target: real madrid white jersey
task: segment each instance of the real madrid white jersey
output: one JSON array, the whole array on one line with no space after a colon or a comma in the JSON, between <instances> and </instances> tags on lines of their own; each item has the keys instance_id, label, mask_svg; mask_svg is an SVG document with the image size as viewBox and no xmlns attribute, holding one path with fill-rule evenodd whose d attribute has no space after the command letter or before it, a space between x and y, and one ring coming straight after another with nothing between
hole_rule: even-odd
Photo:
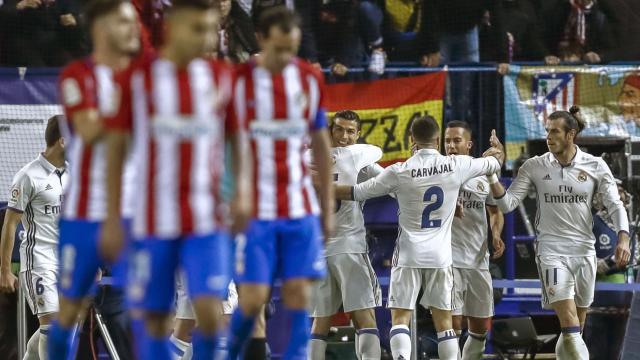
<instances>
[{"instance_id":1,"label":"real madrid white jersey","mask_svg":"<svg viewBox=\"0 0 640 360\"><path fill-rule=\"evenodd\" d=\"M512 211L527 194L530 186L535 186L537 197L537 212L535 224L538 244L536 253L543 255L585 256L595 254L595 240L592 230L593 223L591 210L593 194L597 193L601 194L605 207L610 211L616 232L629 230L627 215L619 196L616 184L609 168L602 158L583 152L578 148L575 156L570 165L562 166L553 154L549 153L529 159L520 168L516 178L502 198L495 198L499 207L504 213Z\"/></svg>"},{"instance_id":2,"label":"real madrid white jersey","mask_svg":"<svg viewBox=\"0 0 640 360\"><path fill-rule=\"evenodd\" d=\"M336 224L335 236L328 239L326 245L325 256L348 253L367 253L366 233L362 211L365 202L347 201L337 201L335 214ZM340 185L355 185L376 176L379 170L371 166L377 162L382 156L382 150L374 145L356 144L345 147L336 147L331 150L331 155L334 161L334 181Z\"/></svg>"},{"instance_id":3,"label":"real madrid white jersey","mask_svg":"<svg viewBox=\"0 0 640 360\"><path fill-rule=\"evenodd\" d=\"M489 268L489 260L486 205L495 205L486 176L482 176L472 179L463 184L460 190L458 201L463 205L464 216L462 218L454 217L452 225L452 238L453 266L457 268L478 269L485 270Z\"/></svg>"},{"instance_id":4,"label":"real madrid white jersey","mask_svg":"<svg viewBox=\"0 0 640 360\"><path fill-rule=\"evenodd\" d=\"M21 271L30 270L37 268L57 268L58 263L57 248L59 231L58 224L64 192L68 181L68 175L64 168L57 168L46 159L42 154L38 158L26 165L15 175L11 189L8 204L10 209L23 213L22 222L25 233L20 245Z\"/></svg>"},{"instance_id":5,"label":"real madrid white jersey","mask_svg":"<svg viewBox=\"0 0 640 360\"><path fill-rule=\"evenodd\" d=\"M451 242L451 228L458 196L461 185L470 179L483 175L496 173L500 168L499 162L493 157L476 159L466 156L443 156L435 149L421 149L413 156L403 163L398 163L388 167L377 177L354 187L353 198L359 201L388 194L395 193L399 206L399 233L393 260L393 266L420 268L445 268L452 265Z\"/></svg>"}]
</instances>

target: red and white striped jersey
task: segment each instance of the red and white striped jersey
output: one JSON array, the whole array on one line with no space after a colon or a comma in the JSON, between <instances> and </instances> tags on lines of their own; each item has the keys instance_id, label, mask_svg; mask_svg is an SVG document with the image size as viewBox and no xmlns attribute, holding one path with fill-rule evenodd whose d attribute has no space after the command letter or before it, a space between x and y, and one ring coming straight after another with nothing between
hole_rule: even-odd
<instances>
[{"instance_id":1,"label":"red and white striped jersey","mask_svg":"<svg viewBox=\"0 0 640 360\"><path fill-rule=\"evenodd\" d=\"M255 217L264 220L299 218L312 214L320 214L318 202L303 155L310 133L327 127L326 119L322 105L323 76L303 60L295 59L278 74L274 74L252 61L237 68L234 94L235 112L248 127L254 159L254 175Z\"/></svg>"},{"instance_id":2,"label":"red and white striped jersey","mask_svg":"<svg viewBox=\"0 0 640 360\"><path fill-rule=\"evenodd\" d=\"M137 171L135 193L136 210L134 216L133 232L136 237L150 236L166 239L193 234L205 234L219 230L223 225L222 219L224 207L219 196L219 187L224 167L224 147L225 133L232 133L238 130L237 117L227 114L232 88L232 71L225 63L200 59L195 59L182 69L168 60L160 58L151 58L136 65L118 76L116 81L120 89L120 99L115 115L105 123L110 130L130 132L132 136L134 161Z\"/></svg>"},{"instance_id":3,"label":"red and white striped jersey","mask_svg":"<svg viewBox=\"0 0 640 360\"><path fill-rule=\"evenodd\" d=\"M67 143L66 155L70 168L70 186L65 196L62 217L68 219L84 219L92 221L102 221L106 215L105 154L105 144L99 141L93 144L87 144L82 139L73 129L73 116L79 111L90 109L97 109L101 115L112 112L114 86L112 69L106 65L97 64L90 58L75 61L68 65L63 71L60 78L60 92L66 115L66 123L61 128ZM128 161L123 179L123 190L122 213L124 217L132 217L132 202L128 200L132 192L133 171Z\"/></svg>"}]
</instances>

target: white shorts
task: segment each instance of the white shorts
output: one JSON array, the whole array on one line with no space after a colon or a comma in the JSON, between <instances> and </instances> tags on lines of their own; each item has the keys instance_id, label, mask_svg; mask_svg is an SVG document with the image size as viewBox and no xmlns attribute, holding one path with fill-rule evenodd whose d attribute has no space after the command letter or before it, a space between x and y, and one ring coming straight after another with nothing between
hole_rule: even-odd
<instances>
[{"instance_id":1,"label":"white shorts","mask_svg":"<svg viewBox=\"0 0 640 360\"><path fill-rule=\"evenodd\" d=\"M182 319L195 320L195 315L192 303L188 295L186 284L186 280L184 277L184 273L180 271L178 276L176 276L176 319ZM231 315L238 305L238 296L234 282L231 281L228 288L229 291L228 296L226 301L222 302L223 311L223 315Z\"/></svg>"},{"instance_id":2,"label":"white shorts","mask_svg":"<svg viewBox=\"0 0 640 360\"><path fill-rule=\"evenodd\" d=\"M492 281L489 270L458 268L453 267L454 286L453 299L453 315L461 315L479 318L486 318L494 316L494 307Z\"/></svg>"},{"instance_id":3,"label":"white shorts","mask_svg":"<svg viewBox=\"0 0 640 360\"><path fill-rule=\"evenodd\" d=\"M55 313L59 311L59 303L57 285L57 270L42 268L34 268L36 269L21 271L19 281L26 299L33 314L39 316L45 315L51 313Z\"/></svg>"},{"instance_id":4,"label":"white shorts","mask_svg":"<svg viewBox=\"0 0 640 360\"><path fill-rule=\"evenodd\" d=\"M326 258L328 271L327 276L314 284L311 302L311 317L324 317L331 316L338 312L342 305L345 312L349 312L381 306L381 289L367 253L350 253L333 255Z\"/></svg>"},{"instance_id":5,"label":"white shorts","mask_svg":"<svg viewBox=\"0 0 640 360\"><path fill-rule=\"evenodd\" d=\"M452 310L453 275L451 267L443 268L423 268L393 267L391 271L388 306L390 308L395 308L413 310L419 293L420 289L424 289L423 297L420 300L420 304L427 308L431 307L443 310Z\"/></svg>"},{"instance_id":6,"label":"white shorts","mask_svg":"<svg viewBox=\"0 0 640 360\"><path fill-rule=\"evenodd\" d=\"M552 304L558 301L570 299L574 299L576 306L586 308L590 306L593 301L596 278L597 259L595 255L576 257L548 255L537 255L536 261L541 282L542 294L542 304L545 309L550 309Z\"/></svg>"}]
</instances>

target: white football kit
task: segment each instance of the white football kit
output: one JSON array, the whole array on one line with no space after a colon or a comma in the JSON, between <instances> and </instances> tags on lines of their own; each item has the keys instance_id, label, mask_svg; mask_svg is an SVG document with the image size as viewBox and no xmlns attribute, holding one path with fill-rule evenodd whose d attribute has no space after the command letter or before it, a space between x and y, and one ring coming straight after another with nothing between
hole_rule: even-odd
<instances>
[{"instance_id":1,"label":"white football kit","mask_svg":"<svg viewBox=\"0 0 640 360\"><path fill-rule=\"evenodd\" d=\"M38 158L26 165L15 175L8 203L10 209L23 213L22 222L24 229L24 235L21 239L20 248L20 285L27 296L27 300L33 313L37 315L42 315L58 311L57 273L58 265L58 220L60 215L64 192L68 182L68 176L64 168L57 168L52 164L41 154Z\"/></svg>"},{"instance_id":2,"label":"white football kit","mask_svg":"<svg viewBox=\"0 0 640 360\"><path fill-rule=\"evenodd\" d=\"M578 307L588 307L593 300L596 272L595 240L592 230L593 223L591 210L593 194L601 194L605 207L609 210L616 232L629 230L627 214L619 195L615 181L607 164L600 158L584 152L577 148L576 154L570 165L562 167L553 154L549 153L529 159L520 167L517 177L502 198L495 198L499 207L504 213L512 211L527 194L530 187L535 186L537 197L537 212L535 224L537 237L537 254L536 258L543 291L542 303L547 309L551 303L574 298Z\"/></svg>"},{"instance_id":3,"label":"white football kit","mask_svg":"<svg viewBox=\"0 0 640 360\"><path fill-rule=\"evenodd\" d=\"M314 290L311 303L312 317L324 317L335 315L342 305L345 312L349 312L381 306L381 291L377 277L370 263L366 238L366 233L362 211L365 202L347 201L337 201L336 206L336 227L335 236L327 239L325 253L328 270L327 276L322 280L314 284ZM334 181L340 185L355 185L374 177L382 171L381 167L375 164L382 156L382 150L374 145L357 144L349 146L332 148L331 153L334 162Z\"/></svg>"},{"instance_id":4,"label":"white football kit","mask_svg":"<svg viewBox=\"0 0 640 360\"><path fill-rule=\"evenodd\" d=\"M489 271L489 259L486 205L495 205L486 176L481 176L465 182L460 190L458 200L462 205L464 214L462 218L454 217L452 225L452 234L451 238L452 246L454 283L453 308L453 314L482 318L492 317L494 312L492 283Z\"/></svg>"},{"instance_id":5,"label":"white football kit","mask_svg":"<svg viewBox=\"0 0 640 360\"><path fill-rule=\"evenodd\" d=\"M392 165L375 178L353 187L353 200L360 201L394 192L399 205L399 233L394 255L388 306L392 308L413 309L421 286L425 291L421 301L422 306L448 310L452 310L452 296L453 284L451 242L451 228L459 191L462 184L473 178L498 172L500 168L499 162L493 157L474 159L468 156L443 156L435 149L421 149L405 162Z\"/></svg>"}]
</instances>

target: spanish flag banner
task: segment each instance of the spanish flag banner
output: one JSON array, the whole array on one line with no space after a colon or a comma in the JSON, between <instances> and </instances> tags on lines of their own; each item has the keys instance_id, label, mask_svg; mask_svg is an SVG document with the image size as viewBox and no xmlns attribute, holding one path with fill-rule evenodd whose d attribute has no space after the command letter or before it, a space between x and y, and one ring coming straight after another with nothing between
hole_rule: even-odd
<instances>
[{"instance_id":1,"label":"spanish flag banner","mask_svg":"<svg viewBox=\"0 0 640 360\"><path fill-rule=\"evenodd\" d=\"M359 142L375 145L381 148L384 154L380 164L386 166L406 159L411 156L410 126L413 120L427 114L433 117L442 126L443 104L446 76L446 72L437 72L429 74L411 77L376 81L332 84L326 86L325 97L325 104L330 116L340 110L352 110L359 114L362 121L361 136Z\"/></svg>"}]
</instances>

